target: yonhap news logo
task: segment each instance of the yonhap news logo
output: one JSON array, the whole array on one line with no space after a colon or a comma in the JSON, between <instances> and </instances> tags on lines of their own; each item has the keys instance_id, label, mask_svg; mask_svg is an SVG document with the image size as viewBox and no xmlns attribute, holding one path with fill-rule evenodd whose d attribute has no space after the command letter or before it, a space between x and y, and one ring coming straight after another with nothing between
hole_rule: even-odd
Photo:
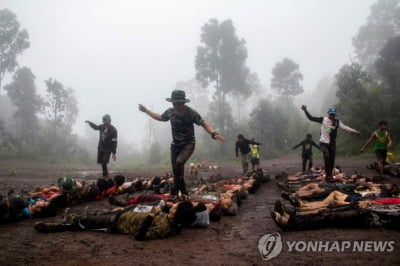
<instances>
[{"instance_id":1,"label":"yonhap news logo","mask_svg":"<svg viewBox=\"0 0 400 266\"><path fill-rule=\"evenodd\" d=\"M279 233L275 232L276 233L267 234L260 238L259 242L258 243L258 248L260 253L263 260L269 260L277 256L281 253L282 249L282 242L281 237Z\"/></svg>"},{"instance_id":2,"label":"yonhap news logo","mask_svg":"<svg viewBox=\"0 0 400 266\"><path fill-rule=\"evenodd\" d=\"M395 241L391 240L385 241L370 241L366 240L360 241L288 241L284 242L278 232L263 235L258 242L258 249L263 260L269 260L276 257L281 253L285 243L286 243L288 252L362 252L393 252L394 250Z\"/></svg>"}]
</instances>

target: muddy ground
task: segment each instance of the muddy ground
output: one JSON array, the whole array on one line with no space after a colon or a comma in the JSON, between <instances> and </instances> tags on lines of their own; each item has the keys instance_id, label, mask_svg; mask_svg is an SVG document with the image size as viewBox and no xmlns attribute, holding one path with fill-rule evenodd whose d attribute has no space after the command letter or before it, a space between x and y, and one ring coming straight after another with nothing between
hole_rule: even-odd
<instances>
[{"instance_id":1,"label":"muddy ground","mask_svg":"<svg viewBox=\"0 0 400 266\"><path fill-rule=\"evenodd\" d=\"M280 193L276 185L276 181L273 177L271 182L262 185L256 194L251 194L244 202L237 217L223 217L219 223L213 223L206 229L185 228L180 235L165 239L142 242L135 241L132 236L93 232L67 232L47 234L40 234L33 229L33 225L38 219L28 220L6 225L0 225L0 265L173 265L299 265L391 265L400 264L400 232L383 228L359 229L338 229L328 228L319 230L282 232L274 223L269 213L276 199L280 198ZM30 190L38 186L55 183L58 176L68 174L87 180L94 180L100 176L100 171L95 164L80 169L57 165L47 165L43 163L32 163L17 161L0 161L0 194L12 188ZM394 241L393 252L354 252L350 250L326 252L289 252L285 241L318 241L380 241ZM270 160L263 160L260 165L274 177L279 172L295 173L300 169L300 158L292 155ZM274 232L279 232L283 242L282 253L268 261L262 259L258 250L258 242L261 237ZM338 159L337 163L346 172L357 172L371 177L377 174L372 170L366 169L366 165L372 161L372 156L370 160ZM241 174L239 162L223 163L220 169L200 173L204 178L219 173L224 177L235 177ZM73 210L80 211L88 204L93 209L109 209L110 205L105 200L72 207ZM141 175L165 174L169 169L158 172L147 173L139 172L124 173L128 178ZM41 220L47 221L59 221L63 210L59 210L60 216ZM400 183L400 179L387 177L387 181ZM323 161L316 159L314 165L321 165Z\"/></svg>"}]
</instances>

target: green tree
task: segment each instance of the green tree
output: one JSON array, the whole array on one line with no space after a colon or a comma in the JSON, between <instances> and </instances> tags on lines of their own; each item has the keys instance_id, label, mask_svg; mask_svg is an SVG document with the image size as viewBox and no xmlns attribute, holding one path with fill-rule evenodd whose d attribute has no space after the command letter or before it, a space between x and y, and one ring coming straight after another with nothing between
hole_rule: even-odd
<instances>
[{"instance_id":1,"label":"green tree","mask_svg":"<svg viewBox=\"0 0 400 266\"><path fill-rule=\"evenodd\" d=\"M67 98L65 104L65 108L64 123L66 127L67 132L71 132L72 128L72 127L76 122L77 117L79 113L78 101L77 100L75 96L75 91L71 88L67 88L66 92L67 94Z\"/></svg>"},{"instance_id":2,"label":"green tree","mask_svg":"<svg viewBox=\"0 0 400 266\"><path fill-rule=\"evenodd\" d=\"M242 113L245 106L243 106L243 102L250 97L246 96L248 95L243 95L238 92L239 91L234 91L232 94L236 104L237 118L238 124L240 124L242 119ZM260 83L259 77L257 73L250 73L247 78L247 82L252 89L253 93L252 97L253 96L258 93L259 93L262 87Z\"/></svg>"},{"instance_id":3,"label":"green tree","mask_svg":"<svg viewBox=\"0 0 400 266\"><path fill-rule=\"evenodd\" d=\"M358 130L363 133L368 132L377 125L376 114L379 113L380 106L373 106L371 100L368 96L368 92L373 86L372 81L366 72L362 70L362 66L357 63L343 65L335 77L338 88L337 93L338 102L337 103L339 117L346 124ZM358 153L361 146L360 138L356 138L352 135L348 134L343 134L343 136L338 139L339 145L345 147L340 151L348 155ZM374 101L377 103L378 99Z\"/></svg>"},{"instance_id":4,"label":"green tree","mask_svg":"<svg viewBox=\"0 0 400 266\"><path fill-rule=\"evenodd\" d=\"M251 87L248 82L249 70L245 65L247 57L247 50L245 46L245 40L238 37L235 32L235 29L231 20L226 20L220 23L217 19L212 19L202 27L201 40L202 45L197 47L197 53L195 61L196 75L196 79L201 83L203 87L208 87L211 83L214 84L215 90L214 96L216 104L217 123L216 124L220 132L224 134L225 124L225 117L224 108L226 108L226 96L228 93L235 92L239 95L247 96L251 95Z\"/></svg>"},{"instance_id":5,"label":"green tree","mask_svg":"<svg viewBox=\"0 0 400 266\"><path fill-rule=\"evenodd\" d=\"M375 64L377 71L389 85L393 92L400 93L400 36L389 39L385 45L381 50Z\"/></svg>"},{"instance_id":6,"label":"green tree","mask_svg":"<svg viewBox=\"0 0 400 266\"><path fill-rule=\"evenodd\" d=\"M47 117L51 123L53 128L54 138L57 138L57 130L60 129L65 134L70 134L72 125L75 123L78 112L78 107L76 99L74 95L74 91L70 88L65 90L64 87L59 81L50 79L46 80L45 83L47 87L47 91L45 107L44 112Z\"/></svg>"},{"instance_id":7,"label":"green tree","mask_svg":"<svg viewBox=\"0 0 400 266\"><path fill-rule=\"evenodd\" d=\"M353 39L353 45L355 49L356 56L359 61L368 72L374 72L374 63L379 54L380 49L383 47L387 39L400 34L400 0L378 0L375 4L371 6L371 12L367 20L366 24L360 27L357 34Z\"/></svg>"},{"instance_id":8,"label":"green tree","mask_svg":"<svg viewBox=\"0 0 400 266\"><path fill-rule=\"evenodd\" d=\"M162 150L161 147L161 146L157 141L150 146L149 155L149 159L148 163L153 166L160 163L162 158L162 155L160 151Z\"/></svg>"},{"instance_id":9,"label":"green tree","mask_svg":"<svg viewBox=\"0 0 400 266\"><path fill-rule=\"evenodd\" d=\"M16 18L16 15L7 9L2 9L4 10L0 10L0 91L3 78L6 72L13 72L18 65L17 58L18 55L22 54L22 52L30 46L28 33L25 29L20 30L20 25Z\"/></svg>"},{"instance_id":10,"label":"green tree","mask_svg":"<svg viewBox=\"0 0 400 266\"><path fill-rule=\"evenodd\" d=\"M263 151L264 157L268 154L268 156L275 156L279 154L283 151L283 146L286 142L288 138L288 133L287 129L288 125L287 120L287 115L279 109L280 108L275 107L273 103L266 99L261 99L250 115L249 126L252 136L262 143L262 146L259 148Z\"/></svg>"},{"instance_id":11,"label":"green tree","mask_svg":"<svg viewBox=\"0 0 400 266\"><path fill-rule=\"evenodd\" d=\"M400 135L400 125L397 120L400 116L400 104L399 106L400 98L400 36L390 38L380 52L379 57L376 61L375 64L377 71L385 82L381 85L382 89L376 90L373 99L373 103L376 104L378 99L385 108L384 119L390 123L390 127L393 137Z\"/></svg>"},{"instance_id":12,"label":"green tree","mask_svg":"<svg viewBox=\"0 0 400 266\"><path fill-rule=\"evenodd\" d=\"M16 107L16 110L14 114L15 120L15 126L16 138L18 139L20 151L22 153L26 152L30 154L34 152L34 147L39 126L38 122L37 113L40 111L42 104L40 97L36 93L36 88L34 82L35 77L28 67L19 68L13 76L13 81L4 87L5 90L8 96Z\"/></svg>"},{"instance_id":13,"label":"green tree","mask_svg":"<svg viewBox=\"0 0 400 266\"><path fill-rule=\"evenodd\" d=\"M201 84L194 78L190 79L191 80L177 82L176 86L175 84L175 89L180 90L184 90L188 96L190 100L190 106L194 108L196 110L201 114L205 114L208 110L208 105L210 101L208 97L209 97L209 92L207 88L202 88Z\"/></svg>"},{"instance_id":14,"label":"green tree","mask_svg":"<svg viewBox=\"0 0 400 266\"><path fill-rule=\"evenodd\" d=\"M283 58L282 62L278 62L272 70L271 87L273 89L280 95L288 99L293 96L303 93L304 89L300 84L300 81L304 78L299 69L299 65L292 60L287 58Z\"/></svg>"}]
</instances>

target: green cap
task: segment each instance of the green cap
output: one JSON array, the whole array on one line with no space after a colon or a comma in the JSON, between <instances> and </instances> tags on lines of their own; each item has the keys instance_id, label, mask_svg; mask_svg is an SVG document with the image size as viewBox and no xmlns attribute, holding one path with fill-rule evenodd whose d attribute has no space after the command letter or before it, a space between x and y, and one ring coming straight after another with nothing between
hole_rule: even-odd
<instances>
[{"instance_id":1,"label":"green cap","mask_svg":"<svg viewBox=\"0 0 400 266\"><path fill-rule=\"evenodd\" d=\"M103 123L105 123L111 121L111 118L109 114L105 114L102 118Z\"/></svg>"}]
</instances>

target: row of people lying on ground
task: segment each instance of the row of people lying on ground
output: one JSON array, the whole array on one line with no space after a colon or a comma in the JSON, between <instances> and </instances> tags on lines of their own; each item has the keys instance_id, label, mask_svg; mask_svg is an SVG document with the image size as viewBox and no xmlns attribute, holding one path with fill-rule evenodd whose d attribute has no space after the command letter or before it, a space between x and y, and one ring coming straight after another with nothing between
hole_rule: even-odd
<instances>
[{"instance_id":1,"label":"row of people lying on ground","mask_svg":"<svg viewBox=\"0 0 400 266\"><path fill-rule=\"evenodd\" d=\"M152 188L155 195L160 195L164 199L169 197L169 193L160 193L160 185L168 182L168 178L155 177L150 179L141 179L134 183L127 186L123 186L130 182L125 182L125 177L117 175L113 180L99 179L96 183L88 184L81 182L69 177L64 177L59 179L58 186L53 186L42 188L24 195L9 195L9 197L0 197L0 223L7 223L34 216L43 217L48 217L56 215L57 209L77 203L86 202L101 199L107 196L123 193L131 193L143 190L144 183L150 188ZM253 193L260 183L268 180L269 176L261 169L249 177L226 180L219 180L213 184L203 185L197 189L193 189L193 193L197 194L203 194L206 192L216 195L231 190L242 197L250 192ZM140 203L144 197L138 197L129 199L128 205L133 204ZM40 205L40 208L35 208L36 204Z\"/></svg>"},{"instance_id":2,"label":"row of people lying on ground","mask_svg":"<svg viewBox=\"0 0 400 266\"><path fill-rule=\"evenodd\" d=\"M183 195L180 201L169 199L167 195L155 194L140 195L140 197L130 198L125 201L120 201L113 196L109 197L110 204L119 207L108 212L92 213L90 216L87 208L83 215L71 214L67 213L68 207L64 215L64 220L60 223L49 223L39 222L35 224L34 228L40 232L57 232L73 230L85 230L111 232L116 232L134 235L136 240L148 240L162 238L179 233L181 228L185 226L207 227L210 222L216 222L220 220L222 215L236 215L241 204L241 200L246 198L249 193L253 193L261 182L266 182L260 176L264 174L261 169L258 173L251 176L240 187L238 184L232 185L221 185L221 182L207 186L203 186L197 189L193 189L191 197Z\"/></svg>"},{"instance_id":3,"label":"row of people lying on ground","mask_svg":"<svg viewBox=\"0 0 400 266\"><path fill-rule=\"evenodd\" d=\"M291 184L294 187L299 187L307 183L314 182L318 182L325 181L325 173L323 168L312 168L312 170L305 174L300 172L289 176L285 173L279 173L275 176L278 181L277 183L279 187L283 187L287 184ZM366 182L371 181L378 182L384 179L380 176L375 176L371 178L355 173L356 174L347 174L342 172L339 166L336 166L333 171L334 175L328 182L333 184L344 183Z\"/></svg>"},{"instance_id":4,"label":"row of people lying on ground","mask_svg":"<svg viewBox=\"0 0 400 266\"><path fill-rule=\"evenodd\" d=\"M123 194L126 193L130 194L142 191L151 191L156 194L166 194L170 192L170 189L173 183L173 176L167 173L164 177L157 176L153 177L139 177L135 178L131 181L126 180L125 176L117 175L112 179L99 179L95 182L89 183L83 182L71 177L63 177L58 180L58 186L42 187L30 192L28 196L32 198L40 196L46 198L51 198L63 194L70 196L71 197L66 199L65 205L70 205L74 202L84 201L101 200L109 195ZM220 174L209 178L209 183L217 182L222 185L228 185L241 184L246 182L241 176L240 178L217 181L223 178ZM261 169L255 174L263 177L267 177L263 173ZM204 179L202 184L205 184Z\"/></svg>"},{"instance_id":5,"label":"row of people lying on ground","mask_svg":"<svg viewBox=\"0 0 400 266\"><path fill-rule=\"evenodd\" d=\"M391 162L393 163L388 163L383 166L383 174L390 175L397 177L400 177L400 163ZM366 166L369 169L374 169L379 172L380 171L379 164L376 162L373 163Z\"/></svg>"},{"instance_id":6,"label":"row of people lying on ground","mask_svg":"<svg viewBox=\"0 0 400 266\"><path fill-rule=\"evenodd\" d=\"M286 199L290 199L294 196L304 199L311 200L317 200L326 196L335 190L348 194L366 198L367 197L373 198L378 197L390 197L399 195L399 190L397 184L383 184L375 182L371 179L357 174L353 174L347 178L344 178L345 182L344 183L340 177L337 182L309 181L310 180L294 183L288 180L292 177L281 177L281 181L278 182L278 185L283 191L281 195Z\"/></svg>"},{"instance_id":7,"label":"row of people lying on ground","mask_svg":"<svg viewBox=\"0 0 400 266\"><path fill-rule=\"evenodd\" d=\"M271 214L273 219L282 229L293 230L297 230L317 228L335 226L333 227L352 226L358 227L366 226L387 225L392 227L397 225L400 229L399 219L400 215L400 203L399 190L397 184L382 184L369 181L364 177L353 175L350 178L353 182L327 182L321 181L309 183L301 187L296 187L287 180L294 179L280 173L279 177L281 190L283 188L282 197L289 201L288 205L279 199L276 203L273 211Z\"/></svg>"}]
</instances>

